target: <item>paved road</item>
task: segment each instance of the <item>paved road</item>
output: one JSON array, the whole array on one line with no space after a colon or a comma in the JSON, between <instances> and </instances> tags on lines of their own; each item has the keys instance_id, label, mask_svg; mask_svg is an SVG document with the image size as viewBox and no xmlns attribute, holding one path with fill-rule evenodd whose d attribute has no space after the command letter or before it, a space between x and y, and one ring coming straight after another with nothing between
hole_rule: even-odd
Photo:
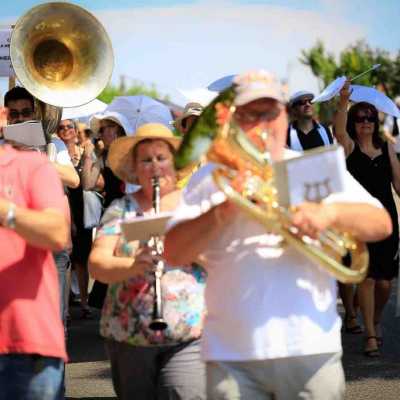
<instances>
[{"instance_id":1,"label":"paved road","mask_svg":"<svg viewBox=\"0 0 400 400\"><path fill-rule=\"evenodd\" d=\"M344 356L343 360L345 369L347 385L346 400L400 400L400 318L395 318L395 304L396 298L393 292L383 318L384 341L382 358L376 359L368 359L362 355L363 344L361 335L351 335L347 334L343 336ZM72 399L98 400L103 399L116 399L111 382L109 366L104 350L102 339L98 334L98 318L91 320L85 320L73 319L69 332L68 346L70 361L66 369L66 376L67 398ZM78 310L73 308L72 312L74 318Z\"/></svg>"}]
</instances>

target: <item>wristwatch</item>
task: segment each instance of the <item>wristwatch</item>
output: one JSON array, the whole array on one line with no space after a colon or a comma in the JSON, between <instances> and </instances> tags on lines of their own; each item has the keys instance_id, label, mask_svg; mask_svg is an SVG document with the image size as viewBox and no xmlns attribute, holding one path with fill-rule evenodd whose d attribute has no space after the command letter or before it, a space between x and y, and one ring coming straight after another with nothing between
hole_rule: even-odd
<instances>
[{"instance_id":1,"label":"wristwatch","mask_svg":"<svg viewBox=\"0 0 400 400\"><path fill-rule=\"evenodd\" d=\"M3 223L4 227L11 229L15 229L16 225L16 216L15 214L16 206L14 203L10 203L5 219Z\"/></svg>"}]
</instances>

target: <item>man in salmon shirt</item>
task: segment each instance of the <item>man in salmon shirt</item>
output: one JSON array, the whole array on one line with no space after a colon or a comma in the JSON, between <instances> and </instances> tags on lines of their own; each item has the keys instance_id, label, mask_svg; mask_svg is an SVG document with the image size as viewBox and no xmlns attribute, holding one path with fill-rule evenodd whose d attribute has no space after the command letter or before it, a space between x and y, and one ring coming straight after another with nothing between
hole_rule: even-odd
<instances>
[{"instance_id":1,"label":"man in salmon shirt","mask_svg":"<svg viewBox=\"0 0 400 400\"><path fill-rule=\"evenodd\" d=\"M63 399L63 376L66 353L63 326L60 317L60 301L57 273L51 251L60 251L67 245L69 224L65 211L62 185L56 171L44 155L29 151L19 151L6 144L0 144L0 353L0 399ZM0 127L5 125L7 116L6 109L0 107Z\"/></svg>"}]
</instances>

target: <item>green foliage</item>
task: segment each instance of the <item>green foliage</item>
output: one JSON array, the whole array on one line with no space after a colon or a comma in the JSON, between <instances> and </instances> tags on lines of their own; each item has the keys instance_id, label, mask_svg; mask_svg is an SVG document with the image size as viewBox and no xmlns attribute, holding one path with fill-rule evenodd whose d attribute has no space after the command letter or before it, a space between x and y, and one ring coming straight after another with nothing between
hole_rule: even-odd
<instances>
[{"instance_id":1,"label":"green foliage","mask_svg":"<svg viewBox=\"0 0 400 400\"><path fill-rule=\"evenodd\" d=\"M396 56L391 56L389 52L378 48L374 50L363 41L359 41L342 51L337 59L332 53L327 52L322 42L318 41L315 46L308 50L302 50L301 62L310 67L313 74L318 79L321 90L336 78L344 75L350 78L355 76L367 70L375 64L381 64L381 67L362 77L353 82L356 84L380 87L390 98L394 98L400 94L400 50ZM321 121L329 124L332 119L334 110L332 104L328 103L319 103L319 113Z\"/></svg>"},{"instance_id":2,"label":"green foliage","mask_svg":"<svg viewBox=\"0 0 400 400\"><path fill-rule=\"evenodd\" d=\"M169 100L169 96L162 96L157 90L154 84L149 87L138 81L134 81L128 88L122 80L120 85L108 85L97 98L102 101L108 104L115 98L113 97L128 95L130 96L135 95L146 95L152 98L160 100Z\"/></svg>"},{"instance_id":3,"label":"green foliage","mask_svg":"<svg viewBox=\"0 0 400 400\"><path fill-rule=\"evenodd\" d=\"M188 133L183 137L183 141L178 151L175 155L175 165L177 169L182 169L193 163L199 162L202 156L208 151L218 132L219 128L217 121L217 103L225 104L228 108L231 106L235 96L234 89L231 87L222 92L205 108Z\"/></svg>"},{"instance_id":4,"label":"green foliage","mask_svg":"<svg viewBox=\"0 0 400 400\"><path fill-rule=\"evenodd\" d=\"M314 75L318 78L321 89L333 81L336 77L344 75L350 78L355 76L363 72L375 64L381 64L381 67L355 81L356 84L371 86L381 86L389 97L393 98L400 94L400 50L394 58L389 52L378 48L374 50L363 41L359 41L342 51L337 60L333 54L327 52L322 42L318 41L315 46L308 50L303 50L300 60L302 63L310 67Z\"/></svg>"}]
</instances>

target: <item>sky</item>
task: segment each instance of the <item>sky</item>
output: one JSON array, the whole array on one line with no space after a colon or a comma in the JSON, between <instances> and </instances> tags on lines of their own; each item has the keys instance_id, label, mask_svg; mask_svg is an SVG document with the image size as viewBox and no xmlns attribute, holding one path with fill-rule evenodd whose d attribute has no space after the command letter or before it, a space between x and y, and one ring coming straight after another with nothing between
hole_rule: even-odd
<instances>
[{"instance_id":1,"label":"sky","mask_svg":"<svg viewBox=\"0 0 400 400\"><path fill-rule=\"evenodd\" d=\"M118 83L121 75L125 75L127 83L138 79L148 85L154 84L159 92L181 105L187 102L178 89L190 90L205 87L213 81L223 76L260 68L267 69L288 82L290 93L303 89L319 92L318 83L308 68L300 63L301 50L311 48L318 39L323 41L330 52L336 55L347 46L363 38L371 47L380 47L394 54L398 52L400 43L400 0L231 0L173 1L161 0L147 1L125 0L77 0L69 2L82 6L95 15L103 24L112 41L115 61L112 83ZM16 22L18 18L35 5L45 3L47 1L15 0L4 2L1 7L0 25L8 25Z\"/></svg>"}]
</instances>

